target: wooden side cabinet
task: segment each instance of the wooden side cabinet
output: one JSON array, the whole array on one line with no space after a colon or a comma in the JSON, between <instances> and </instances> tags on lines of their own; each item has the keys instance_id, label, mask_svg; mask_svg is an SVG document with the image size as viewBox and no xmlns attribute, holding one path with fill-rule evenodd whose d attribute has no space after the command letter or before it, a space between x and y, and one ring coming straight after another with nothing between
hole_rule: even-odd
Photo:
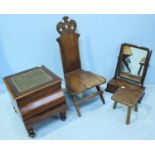
<instances>
[{"instance_id":1,"label":"wooden side cabinet","mask_svg":"<svg viewBox=\"0 0 155 155\"><path fill-rule=\"evenodd\" d=\"M13 107L15 111L16 112L17 112L23 121L29 135L29 136L34 137L35 133L33 126L34 124L39 122L47 118L53 116L51 115L59 114L61 119L64 120L66 119L66 113L67 107L63 90L61 88L61 79L56 75L49 70L44 66L40 66L42 67L37 67L18 73L4 78L4 81L12 98L13 102Z\"/></svg>"}]
</instances>

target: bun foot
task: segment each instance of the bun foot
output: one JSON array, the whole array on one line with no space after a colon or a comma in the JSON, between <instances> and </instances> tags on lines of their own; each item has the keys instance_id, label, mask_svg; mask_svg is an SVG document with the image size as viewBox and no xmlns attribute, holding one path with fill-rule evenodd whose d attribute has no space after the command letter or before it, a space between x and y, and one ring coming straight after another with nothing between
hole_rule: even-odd
<instances>
[{"instance_id":1,"label":"bun foot","mask_svg":"<svg viewBox=\"0 0 155 155\"><path fill-rule=\"evenodd\" d=\"M62 121L65 121L67 119L66 114L66 112L62 113L60 113L60 117Z\"/></svg>"},{"instance_id":2,"label":"bun foot","mask_svg":"<svg viewBox=\"0 0 155 155\"><path fill-rule=\"evenodd\" d=\"M31 129L28 129L28 133L29 137L34 138L36 134L35 135L35 130L33 128L29 128Z\"/></svg>"}]
</instances>

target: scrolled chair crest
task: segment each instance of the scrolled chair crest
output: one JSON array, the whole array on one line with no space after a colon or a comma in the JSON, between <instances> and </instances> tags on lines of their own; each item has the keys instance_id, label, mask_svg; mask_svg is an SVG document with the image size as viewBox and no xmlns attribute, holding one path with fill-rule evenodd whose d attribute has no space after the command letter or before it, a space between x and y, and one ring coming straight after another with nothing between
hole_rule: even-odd
<instances>
[{"instance_id":1,"label":"scrolled chair crest","mask_svg":"<svg viewBox=\"0 0 155 155\"><path fill-rule=\"evenodd\" d=\"M57 25L57 30L60 35L68 33L75 33L77 26L76 22L75 21L75 20L70 19L69 21L69 17L65 16L63 18L64 21L63 22L59 22Z\"/></svg>"}]
</instances>

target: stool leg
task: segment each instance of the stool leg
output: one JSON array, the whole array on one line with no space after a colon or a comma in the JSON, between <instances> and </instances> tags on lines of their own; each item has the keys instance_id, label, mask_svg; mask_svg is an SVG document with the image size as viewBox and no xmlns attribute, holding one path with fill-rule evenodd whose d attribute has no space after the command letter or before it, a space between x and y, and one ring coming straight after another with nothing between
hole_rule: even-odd
<instances>
[{"instance_id":1,"label":"stool leg","mask_svg":"<svg viewBox=\"0 0 155 155\"><path fill-rule=\"evenodd\" d=\"M127 125L130 124L130 119L131 111L131 107L128 107L127 115L126 122Z\"/></svg>"},{"instance_id":2,"label":"stool leg","mask_svg":"<svg viewBox=\"0 0 155 155\"><path fill-rule=\"evenodd\" d=\"M117 103L115 100L113 107L113 109L116 109Z\"/></svg>"},{"instance_id":3,"label":"stool leg","mask_svg":"<svg viewBox=\"0 0 155 155\"><path fill-rule=\"evenodd\" d=\"M134 111L137 112L138 112L138 104L136 104L135 107Z\"/></svg>"},{"instance_id":4,"label":"stool leg","mask_svg":"<svg viewBox=\"0 0 155 155\"><path fill-rule=\"evenodd\" d=\"M143 94L139 100L138 103L140 104L145 94L144 92Z\"/></svg>"}]
</instances>

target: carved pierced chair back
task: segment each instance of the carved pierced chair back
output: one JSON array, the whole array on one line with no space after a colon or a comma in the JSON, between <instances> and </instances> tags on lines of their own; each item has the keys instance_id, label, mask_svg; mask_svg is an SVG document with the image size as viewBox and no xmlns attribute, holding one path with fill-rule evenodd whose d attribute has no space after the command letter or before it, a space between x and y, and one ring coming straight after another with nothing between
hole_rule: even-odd
<instances>
[{"instance_id":1,"label":"carved pierced chair back","mask_svg":"<svg viewBox=\"0 0 155 155\"><path fill-rule=\"evenodd\" d=\"M69 20L69 18L65 16L66 17L63 17L64 22L59 22L57 25L57 30L61 37L57 38L57 42L58 41L61 53L61 57L63 66L64 73L66 73L79 69L81 69L81 64L80 59L79 48L78 41L79 35L76 31L77 26L75 21L73 20Z\"/></svg>"}]
</instances>

